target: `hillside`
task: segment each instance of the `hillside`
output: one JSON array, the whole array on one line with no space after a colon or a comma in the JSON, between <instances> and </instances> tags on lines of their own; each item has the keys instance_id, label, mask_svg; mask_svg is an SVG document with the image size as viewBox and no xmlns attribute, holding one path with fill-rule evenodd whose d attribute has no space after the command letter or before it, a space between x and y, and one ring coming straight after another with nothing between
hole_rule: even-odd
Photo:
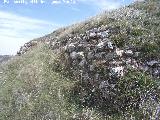
<instances>
[{"instance_id":1,"label":"hillside","mask_svg":"<svg viewBox=\"0 0 160 120\"><path fill-rule=\"evenodd\" d=\"M21 47L16 56L6 63L1 65L0 72L0 119L5 120L109 120L159 120L160 116L160 0L146 0L142 2L137 2L128 6L112 11L102 13L86 21L63 28L57 30L50 34L43 37L32 40Z\"/></svg>"},{"instance_id":2,"label":"hillside","mask_svg":"<svg viewBox=\"0 0 160 120\"><path fill-rule=\"evenodd\" d=\"M0 55L0 63L5 62L3 61L8 61L11 57L12 56L4 55Z\"/></svg>"}]
</instances>

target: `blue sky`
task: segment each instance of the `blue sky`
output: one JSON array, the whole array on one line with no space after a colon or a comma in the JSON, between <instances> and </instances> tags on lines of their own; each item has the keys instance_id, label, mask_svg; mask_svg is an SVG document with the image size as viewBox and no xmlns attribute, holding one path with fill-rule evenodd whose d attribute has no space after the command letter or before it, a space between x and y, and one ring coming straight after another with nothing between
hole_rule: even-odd
<instances>
[{"instance_id":1,"label":"blue sky","mask_svg":"<svg viewBox=\"0 0 160 120\"><path fill-rule=\"evenodd\" d=\"M110 10L118 8L122 6L127 5L133 2L135 0L36 0L38 1L37 5L36 3L31 3L32 0L24 0L26 4L20 3L14 3L17 2L23 2L23 0L0 0L0 54L5 55L3 54L8 54L12 55L16 54L16 50L17 52L21 46L28 41L34 38L40 37L51 32L60 27L69 25L77 22L82 21L101 12L105 10ZM45 2L43 4L39 3L41 2Z\"/></svg>"}]
</instances>

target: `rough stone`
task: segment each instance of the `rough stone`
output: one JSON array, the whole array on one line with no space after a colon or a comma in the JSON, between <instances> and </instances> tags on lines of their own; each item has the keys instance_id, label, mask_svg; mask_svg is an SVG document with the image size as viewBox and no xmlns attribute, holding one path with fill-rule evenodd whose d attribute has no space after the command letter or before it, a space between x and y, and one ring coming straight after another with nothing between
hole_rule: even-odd
<instances>
[{"instance_id":1,"label":"rough stone","mask_svg":"<svg viewBox=\"0 0 160 120\"><path fill-rule=\"evenodd\" d=\"M92 52L88 52L87 58L89 59L89 60L94 58L94 53Z\"/></svg>"},{"instance_id":2,"label":"rough stone","mask_svg":"<svg viewBox=\"0 0 160 120\"><path fill-rule=\"evenodd\" d=\"M112 42L108 42L108 47L109 49L113 49L114 48Z\"/></svg>"},{"instance_id":3,"label":"rough stone","mask_svg":"<svg viewBox=\"0 0 160 120\"><path fill-rule=\"evenodd\" d=\"M105 41L101 42L97 45L97 48L104 48L108 43Z\"/></svg>"},{"instance_id":4,"label":"rough stone","mask_svg":"<svg viewBox=\"0 0 160 120\"><path fill-rule=\"evenodd\" d=\"M76 59L78 56L76 52L75 51L71 53L70 52L70 56L72 59Z\"/></svg>"},{"instance_id":5,"label":"rough stone","mask_svg":"<svg viewBox=\"0 0 160 120\"><path fill-rule=\"evenodd\" d=\"M86 57L84 55L84 52L79 52L77 53L78 57L82 58Z\"/></svg>"},{"instance_id":6,"label":"rough stone","mask_svg":"<svg viewBox=\"0 0 160 120\"><path fill-rule=\"evenodd\" d=\"M122 77L124 74L123 69L124 71L124 67L122 66L118 66L120 67L112 67L110 70L111 76L113 76Z\"/></svg>"},{"instance_id":7,"label":"rough stone","mask_svg":"<svg viewBox=\"0 0 160 120\"><path fill-rule=\"evenodd\" d=\"M109 35L109 31L107 30L102 32L101 33L101 37L104 38L108 37Z\"/></svg>"},{"instance_id":8,"label":"rough stone","mask_svg":"<svg viewBox=\"0 0 160 120\"><path fill-rule=\"evenodd\" d=\"M89 69L90 67L90 69L88 70L93 71L95 70L95 66L94 65L90 65Z\"/></svg>"},{"instance_id":9,"label":"rough stone","mask_svg":"<svg viewBox=\"0 0 160 120\"><path fill-rule=\"evenodd\" d=\"M99 52L101 53L96 53L95 55L95 59L101 59L105 58L105 54L107 53L103 52Z\"/></svg>"},{"instance_id":10,"label":"rough stone","mask_svg":"<svg viewBox=\"0 0 160 120\"><path fill-rule=\"evenodd\" d=\"M124 50L120 50L119 48L116 48L116 54L121 57L122 57L122 56L124 52Z\"/></svg>"},{"instance_id":11,"label":"rough stone","mask_svg":"<svg viewBox=\"0 0 160 120\"><path fill-rule=\"evenodd\" d=\"M86 59L83 59L79 64L79 66L84 67L87 63Z\"/></svg>"},{"instance_id":12,"label":"rough stone","mask_svg":"<svg viewBox=\"0 0 160 120\"><path fill-rule=\"evenodd\" d=\"M140 56L140 52L134 52L134 56L132 57L138 58Z\"/></svg>"},{"instance_id":13,"label":"rough stone","mask_svg":"<svg viewBox=\"0 0 160 120\"><path fill-rule=\"evenodd\" d=\"M158 61L154 60L147 62L148 67L149 66L153 66L159 63Z\"/></svg>"},{"instance_id":14,"label":"rough stone","mask_svg":"<svg viewBox=\"0 0 160 120\"><path fill-rule=\"evenodd\" d=\"M74 51L75 49L75 45L72 43L67 46L67 51L70 53Z\"/></svg>"},{"instance_id":15,"label":"rough stone","mask_svg":"<svg viewBox=\"0 0 160 120\"><path fill-rule=\"evenodd\" d=\"M126 50L125 53L125 55L130 56L134 55L133 54L133 51L131 50Z\"/></svg>"},{"instance_id":16,"label":"rough stone","mask_svg":"<svg viewBox=\"0 0 160 120\"><path fill-rule=\"evenodd\" d=\"M90 38L94 38L98 35L94 32L91 32L89 36Z\"/></svg>"}]
</instances>

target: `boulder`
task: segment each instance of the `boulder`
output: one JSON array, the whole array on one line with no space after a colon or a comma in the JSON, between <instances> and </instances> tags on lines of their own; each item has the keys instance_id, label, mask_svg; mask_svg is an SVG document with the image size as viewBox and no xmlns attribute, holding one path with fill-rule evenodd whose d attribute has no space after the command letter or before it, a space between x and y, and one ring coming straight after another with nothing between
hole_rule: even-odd
<instances>
[{"instance_id":1,"label":"boulder","mask_svg":"<svg viewBox=\"0 0 160 120\"><path fill-rule=\"evenodd\" d=\"M160 76L160 68L156 68L154 69L153 70L153 76L154 76L159 78Z\"/></svg>"},{"instance_id":2,"label":"boulder","mask_svg":"<svg viewBox=\"0 0 160 120\"><path fill-rule=\"evenodd\" d=\"M126 65L128 65L132 63L132 59L131 58L127 58L125 61Z\"/></svg>"},{"instance_id":3,"label":"boulder","mask_svg":"<svg viewBox=\"0 0 160 120\"><path fill-rule=\"evenodd\" d=\"M85 49L85 45L80 43L76 48L78 51L83 51Z\"/></svg>"},{"instance_id":4,"label":"boulder","mask_svg":"<svg viewBox=\"0 0 160 120\"><path fill-rule=\"evenodd\" d=\"M108 43L109 42L103 41L99 43L96 47L101 49L105 47Z\"/></svg>"},{"instance_id":5,"label":"boulder","mask_svg":"<svg viewBox=\"0 0 160 120\"><path fill-rule=\"evenodd\" d=\"M114 49L113 44L112 42L108 42L108 48L110 49Z\"/></svg>"},{"instance_id":6,"label":"boulder","mask_svg":"<svg viewBox=\"0 0 160 120\"><path fill-rule=\"evenodd\" d=\"M66 51L68 51L70 53L74 51L75 49L75 45L72 43L71 43L66 47Z\"/></svg>"},{"instance_id":7,"label":"boulder","mask_svg":"<svg viewBox=\"0 0 160 120\"><path fill-rule=\"evenodd\" d=\"M119 48L116 48L116 54L121 57L122 57L122 56L124 52L124 50L120 50Z\"/></svg>"},{"instance_id":8,"label":"boulder","mask_svg":"<svg viewBox=\"0 0 160 120\"><path fill-rule=\"evenodd\" d=\"M126 56L132 56L133 55L133 51L131 50L127 50L124 52Z\"/></svg>"},{"instance_id":9,"label":"boulder","mask_svg":"<svg viewBox=\"0 0 160 120\"><path fill-rule=\"evenodd\" d=\"M140 52L134 52L134 56L132 56L136 58L140 56Z\"/></svg>"},{"instance_id":10,"label":"boulder","mask_svg":"<svg viewBox=\"0 0 160 120\"><path fill-rule=\"evenodd\" d=\"M96 33L100 30L98 28L94 28L90 31L92 31Z\"/></svg>"},{"instance_id":11,"label":"boulder","mask_svg":"<svg viewBox=\"0 0 160 120\"><path fill-rule=\"evenodd\" d=\"M77 53L78 57L80 57L82 59L85 57L84 52L79 52Z\"/></svg>"},{"instance_id":12,"label":"boulder","mask_svg":"<svg viewBox=\"0 0 160 120\"><path fill-rule=\"evenodd\" d=\"M96 81L99 80L100 76L100 74L96 73L95 75L95 79Z\"/></svg>"},{"instance_id":13,"label":"boulder","mask_svg":"<svg viewBox=\"0 0 160 120\"><path fill-rule=\"evenodd\" d=\"M86 59L82 59L80 63L79 62L79 66L84 67L87 63Z\"/></svg>"},{"instance_id":14,"label":"boulder","mask_svg":"<svg viewBox=\"0 0 160 120\"><path fill-rule=\"evenodd\" d=\"M111 53L105 54L105 58L107 61L111 61L117 58L118 58L117 54L113 52L109 52Z\"/></svg>"},{"instance_id":15,"label":"boulder","mask_svg":"<svg viewBox=\"0 0 160 120\"><path fill-rule=\"evenodd\" d=\"M94 32L91 32L89 35L90 38L94 38L98 35Z\"/></svg>"},{"instance_id":16,"label":"boulder","mask_svg":"<svg viewBox=\"0 0 160 120\"><path fill-rule=\"evenodd\" d=\"M36 40L32 41L31 42L32 47L33 46L37 45L38 41L34 41Z\"/></svg>"},{"instance_id":17,"label":"boulder","mask_svg":"<svg viewBox=\"0 0 160 120\"><path fill-rule=\"evenodd\" d=\"M108 37L109 35L109 31L107 30L102 32L101 33L101 37L104 38Z\"/></svg>"},{"instance_id":18,"label":"boulder","mask_svg":"<svg viewBox=\"0 0 160 120\"><path fill-rule=\"evenodd\" d=\"M159 62L155 60L153 60L148 62L147 61L147 65L152 67L153 66L157 64L159 64Z\"/></svg>"},{"instance_id":19,"label":"boulder","mask_svg":"<svg viewBox=\"0 0 160 120\"><path fill-rule=\"evenodd\" d=\"M73 51L75 52L70 53L70 57L73 59L76 59L78 57L77 52Z\"/></svg>"},{"instance_id":20,"label":"boulder","mask_svg":"<svg viewBox=\"0 0 160 120\"><path fill-rule=\"evenodd\" d=\"M85 56L84 57L84 52L78 52L72 51L74 52L70 53L70 57L73 59L81 58L82 60Z\"/></svg>"},{"instance_id":21,"label":"boulder","mask_svg":"<svg viewBox=\"0 0 160 120\"><path fill-rule=\"evenodd\" d=\"M95 70L95 66L94 65L90 65L89 68L90 71L94 71Z\"/></svg>"},{"instance_id":22,"label":"boulder","mask_svg":"<svg viewBox=\"0 0 160 120\"><path fill-rule=\"evenodd\" d=\"M107 54L105 52L101 52L99 53L95 53L95 55L94 55L96 59L101 59L105 58L105 54Z\"/></svg>"},{"instance_id":23,"label":"boulder","mask_svg":"<svg viewBox=\"0 0 160 120\"><path fill-rule=\"evenodd\" d=\"M92 59L94 58L94 53L92 52L88 52L87 59L91 60Z\"/></svg>"},{"instance_id":24,"label":"boulder","mask_svg":"<svg viewBox=\"0 0 160 120\"><path fill-rule=\"evenodd\" d=\"M113 76L120 77L124 76L124 67L123 66L119 66L117 67L112 67L110 70L110 71L111 74L109 75Z\"/></svg>"}]
</instances>

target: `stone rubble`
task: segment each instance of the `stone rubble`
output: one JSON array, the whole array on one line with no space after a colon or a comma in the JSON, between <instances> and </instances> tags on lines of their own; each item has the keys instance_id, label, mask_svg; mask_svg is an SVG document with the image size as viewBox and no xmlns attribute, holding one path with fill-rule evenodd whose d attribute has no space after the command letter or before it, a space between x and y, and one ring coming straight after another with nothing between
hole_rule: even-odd
<instances>
[{"instance_id":1,"label":"stone rubble","mask_svg":"<svg viewBox=\"0 0 160 120\"><path fill-rule=\"evenodd\" d=\"M24 54L32 48L32 47L37 45L38 41L32 40L34 41L31 41L27 43L24 44L24 47L23 45L17 53L17 55L21 55Z\"/></svg>"},{"instance_id":2,"label":"stone rubble","mask_svg":"<svg viewBox=\"0 0 160 120\"><path fill-rule=\"evenodd\" d=\"M57 37L48 36L41 38L41 41L43 41L47 44L49 44L52 49L56 51L59 51L59 49L64 49L66 57L66 58L70 59L72 64L73 63L74 63L74 67L71 63L71 66L69 67L77 68L76 66L80 66L75 71L83 71L85 74L86 72L90 75L94 71L98 72L99 68L106 68L106 71L104 71L108 77L107 79L112 79L113 76L110 74L115 74L114 78L118 78L121 77L125 74L125 70L130 67L136 69L140 69L146 72L149 72L153 77L157 77L160 78L160 62L157 60L153 60L141 63L138 59L141 53L142 52L134 50L134 48L118 48L112 41L109 36L112 34L116 34L120 32L120 28L119 26L115 27L110 27L103 25L100 27L91 29L82 34L69 34L66 38L59 42ZM39 41L35 40L32 40L21 47L17 54L20 55L24 54L39 43Z\"/></svg>"},{"instance_id":3,"label":"stone rubble","mask_svg":"<svg viewBox=\"0 0 160 120\"><path fill-rule=\"evenodd\" d=\"M61 47L64 49L66 58L70 61L70 65L69 65L72 70L74 75L77 76L84 81L88 81L90 85L99 84L100 86L104 86L100 84L102 84L106 85L105 81L115 81L122 77L126 74L128 68L138 69L144 70L142 71L148 72L154 77L160 78L160 65L158 61L152 61L144 62L142 66L142 62L138 60L139 55L140 56L141 52L131 47L126 49L127 48L118 48L112 41L109 37L110 34L116 34L116 31L117 33L119 29L117 26L114 30L114 28L106 27L103 26L103 30L101 27L92 29L87 31L83 34L79 35L80 36L76 35L75 36L71 35L69 35L73 37L68 38L66 44L62 47L60 42L59 44L59 48ZM116 85L114 83L108 82L107 86L109 85L108 84L113 87ZM54 50L55 46L52 46L53 51Z\"/></svg>"}]
</instances>

